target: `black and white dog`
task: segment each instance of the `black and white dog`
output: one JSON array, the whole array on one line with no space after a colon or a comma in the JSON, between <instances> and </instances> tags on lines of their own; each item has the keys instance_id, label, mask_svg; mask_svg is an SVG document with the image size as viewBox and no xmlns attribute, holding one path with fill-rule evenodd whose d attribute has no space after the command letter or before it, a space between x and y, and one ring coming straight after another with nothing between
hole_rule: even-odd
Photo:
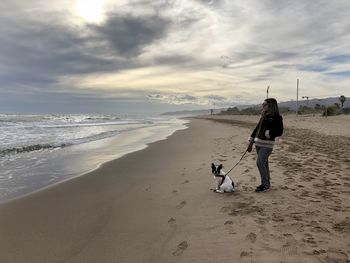
<instances>
[{"instance_id":1,"label":"black and white dog","mask_svg":"<svg viewBox=\"0 0 350 263\"><path fill-rule=\"evenodd\" d=\"M214 189L214 192L221 193L230 192L234 192L235 190L235 186L233 180L228 176L227 176L223 170L223 165L221 164L219 165L215 165L213 162L211 165L212 171L212 175L213 173L214 177L216 185L216 189Z\"/></svg>"}]
</instances>

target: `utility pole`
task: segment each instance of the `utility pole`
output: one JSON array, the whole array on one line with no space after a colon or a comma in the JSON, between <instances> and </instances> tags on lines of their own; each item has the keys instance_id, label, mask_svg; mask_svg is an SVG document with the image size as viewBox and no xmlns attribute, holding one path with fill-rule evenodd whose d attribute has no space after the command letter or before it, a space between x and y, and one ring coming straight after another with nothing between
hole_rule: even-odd
<instances>
[{"instance_id":1,"label":"utility pole","mask_svg":"<svg viewBox=\"0 0 350 263\"><path fill-rule=\"evenodd\" d=\"M297 91L296 106L296 115L298 115L298 102L299 88L299 79L297 79Z\"/></svg>"}]
</instances>

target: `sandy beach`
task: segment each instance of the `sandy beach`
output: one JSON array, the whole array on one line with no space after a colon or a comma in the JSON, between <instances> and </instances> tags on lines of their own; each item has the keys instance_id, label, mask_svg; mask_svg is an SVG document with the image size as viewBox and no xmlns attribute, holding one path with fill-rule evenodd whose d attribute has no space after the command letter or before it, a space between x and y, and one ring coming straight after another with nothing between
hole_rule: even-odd
<instances>
[{"instance_id":1,"label":"sandy beach","mask_svg":"<svg viewBox=\"0 0 350 263\"><path fill-rule=\"evenodd\" d=\"M332 262L343 263L350 262L350 116L322 117L285 116L285 133L278 141L270 160L272 189L265 193L254 193L255 187L261 183L255 163L255 152L248 154L230 174L236 184L236 193L218 194L210 190L214 184L210 167L212 162L223 164L226 172L236 163L246 148L248 138L259 117L254 116L208 116L191 119L188 129L177 131L167 139L153 143L146 148L105 164L95 171L35 193L0 205L0 263L47 263L66 262L96 263L179 262L183 263L226 262L254 262L258 263L291 262Z\"/></svg>"}]
</instances>

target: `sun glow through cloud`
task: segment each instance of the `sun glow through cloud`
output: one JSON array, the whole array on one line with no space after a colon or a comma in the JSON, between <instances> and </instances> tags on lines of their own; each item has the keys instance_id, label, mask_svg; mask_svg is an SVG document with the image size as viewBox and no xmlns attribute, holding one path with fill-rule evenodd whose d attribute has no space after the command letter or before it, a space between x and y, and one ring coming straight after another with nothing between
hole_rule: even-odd
<instances>
[{"instance_id":1,"label":"sun glow through cloud","mask_svg":"<svg viewBox=\"0 0 350 263\"><path fill-rule=\"evenodd\" d=\"M85 21L89 23L99 23L103 21L104 17L104 5L103 1L97 0L78 0L75 7L75 10L78 16L79 16Z\"/></svg>"}]
</instances>

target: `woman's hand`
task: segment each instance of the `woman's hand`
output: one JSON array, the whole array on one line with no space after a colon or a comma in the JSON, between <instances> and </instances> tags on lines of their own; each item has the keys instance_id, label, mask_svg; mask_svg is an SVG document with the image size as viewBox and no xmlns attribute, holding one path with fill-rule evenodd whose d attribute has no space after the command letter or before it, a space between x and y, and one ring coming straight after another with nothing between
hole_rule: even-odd
<instances>
[{"instance_id":1,"label":"woman's hand","mask_svg":"<svg viewBox=\"0 0 350 263\"><path fill-rule=\"evenodd\" d=\"M252 151L253 143L254 142L250 142L248 145L247 150L247 152L251 152Z\"/></svg>"}]
</instances>

